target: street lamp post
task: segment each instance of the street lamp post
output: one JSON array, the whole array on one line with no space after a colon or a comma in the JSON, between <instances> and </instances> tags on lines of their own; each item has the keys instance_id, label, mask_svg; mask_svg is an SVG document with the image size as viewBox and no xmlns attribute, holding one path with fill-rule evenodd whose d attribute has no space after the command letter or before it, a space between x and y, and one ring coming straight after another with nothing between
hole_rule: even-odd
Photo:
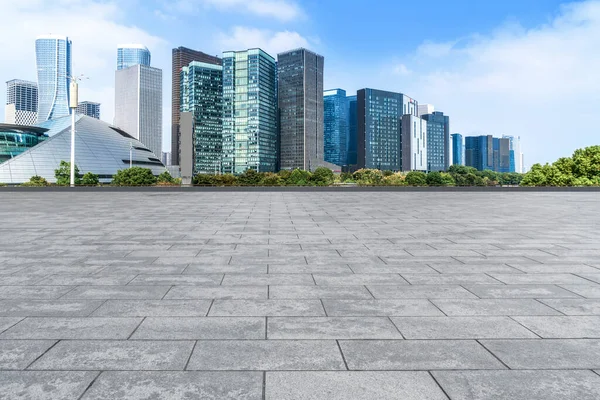
<instances>
[{"instance_id":1,"label":"street lamp post","mask_svg":"<svg viewBox=\"0 0 600 400\"><path fill-rule=\"evenodd\" d=\"M78 84L76 78L70 77L71 81L70 86L70 95L71 121L71 142L70 165L70 187L75 187L75 128L76 112L78 105Z\"/></svg>"},{"instance_id":2,"label":"street lamp post","mask_svg":"<svg viewBox=\"0 0 600 400\"><path fill-rule=\"evenodd\" d=\"M129 167L131 170L132 166L133 146L133 144L130 140L130 160Z\"/></svg>"}]
</instances>

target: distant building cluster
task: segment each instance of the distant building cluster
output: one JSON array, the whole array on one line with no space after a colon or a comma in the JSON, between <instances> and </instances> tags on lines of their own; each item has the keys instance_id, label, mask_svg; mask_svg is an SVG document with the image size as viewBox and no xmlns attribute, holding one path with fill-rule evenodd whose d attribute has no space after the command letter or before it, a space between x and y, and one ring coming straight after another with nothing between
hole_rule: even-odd
<instances>
[{"instance_id":1,"label":"distant building cluster","mask_svg":"<svg viewBox=\"0 0 600 400\"><path fill-rule=\"evenodd\" d=\"M466 136L450 131L450 116L403 93L367 88L349 94L345 89L324 89L324 57L304 48L283 52L274 57L259 48L225 52L219 57L183 47L172 49L171 147L169 152L162 152L162 70L151 66L151 53L143 44L118 45L115 75L115 107L114 128L143 144L158 162L178 170L185 183L198 173L242 173L249 169L264 172L299 169L312 170L322 166L337 171L370 168L393 171L446 171L452 165L464 165L501 172L525 172L519 137ZM7 83L6 125L32 125L69 116L69 85L72 75L72 43L66 36L46 35L36 39L37 83L14 79ZM100 120L100 103L83 100L76 109L77 113ZM30 130L32 146L41 135L36 130Z\"/></svg>"}]
</instances>

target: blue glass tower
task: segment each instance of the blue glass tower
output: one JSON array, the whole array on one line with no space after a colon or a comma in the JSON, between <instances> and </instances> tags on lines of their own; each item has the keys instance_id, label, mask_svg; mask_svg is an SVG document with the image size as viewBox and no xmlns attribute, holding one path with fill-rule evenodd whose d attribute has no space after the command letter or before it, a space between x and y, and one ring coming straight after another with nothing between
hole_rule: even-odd
<instances>
[{"instance_id":1,"label":"blue glass tower","mask_svg":"<svg viewBox=\"0 0 600 400\"><path fill-rule=\"evenodd\" d=\"M427 127L427 147L428 171L444 171L448 169L450 164L450 151L449 147L450 137L450 130L449 117L444 115L443 112L434 112L431 114L427 114L421 117L428 122Z\"/></svg>"},{"instance_id":2,"label":"blue glass tower","mask_svg":"<svg viewBox=\"0 0 600 400\"><path fill-rule=\"evenodd\" d=\"M324 92L324 157L325 161L341 166L347 164L348 128L348 106L347 102L346 91L341 89L328 90Z\"/></svg>"},{"instance_id":3,"label":"blue glass tower","mask_svg":"<svg viewBox=\"0 0 600 400\"><path fill-rule=\"evenodd\" d=\"M119 45L117 51L117 70L125 69L135 65L141 65L150 66L151 60L151 55L149 51L145 46L138 44L129 44L127 45Z\"/></svg>"},{"instance_id":4,"label":"blue glass tower","mask_svg":"<svg viewBox=\"0 0 600 400\"><path fill-rule=\"evenodd\" d=\"M510 144L508 139L504 138L500 139L487 135L488 136L465 137L465 165L476 168L481 171L486 170L490 170L498 172L510 172Z\"/></svg>"},{"instance_id":5,"label":"blue glass tower","mask_svg":"<svg viewBox=\"0 0 600 400\"><path fill-rule=\"evenodd\" d=\"M456 133L452 135L452 165L463 165L463 135Z\"/></svg>"},{"instance_id":6,"label":"blue glass tower","mask_svg":"<svg viewBox=\"0 0 600 400\"><path fill-rule=\"evenodd\" d=\"M72 73L71 54L71 41L65 36L48 35L38 37L36 41L36 58L38 81L38 114L37 119L38 123L70 115L69 102L69 80Z\"/></svg>"},{"instance_id":7,"label":"blue glass tower","mask_svg":"<svg viewBox=\"0 0 600 400\"><path fill-rule=\"evenodd\" d=\"M358 156L357 153L357 146L358 142L357 135L357 95L347 96L348 112L348 145L347 158L346 165L356 165Z\"/></svg>"}]
</instances>

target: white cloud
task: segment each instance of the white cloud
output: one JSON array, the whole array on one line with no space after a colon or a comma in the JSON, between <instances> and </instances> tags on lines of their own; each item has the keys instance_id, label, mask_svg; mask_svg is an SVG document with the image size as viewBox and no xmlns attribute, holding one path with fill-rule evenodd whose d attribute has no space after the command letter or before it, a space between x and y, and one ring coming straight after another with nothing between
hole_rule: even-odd
<instances>
[{"instance_id":1,"label":"white cloud","mask_svg":"<svg viewBox=\"0 0 600 400\"><path fill-rule=\"evenodd\" d=\"M408 69L408 67L404 64L399 64L394 67L393 72L397 75L406 76L404 75L409 75L413 72L412 71Z\"/></svg>"},{"instance_id":2,"label":"white cloud","mask_svg":"<svg viewBox=\"0 0 600 400\"><path fill-rule=\"evenodd\" d=\"M489 35L474 34L471 38L443 43L426 42L411 55L403 57L407 69L414 71L410 79L398 79L398 64L392 64L371 83L380 87L404 92L424 103L432 103L451 116L451 130L468 135L485 133L498 136L505 134L520 136L527 166L537 162L550 162L562 156L569 156L576 148L600 144L600 72L600 1L588 1L563 6L557 16L546 24L528 30L514 23L500 27Z\"/></svg>"},{"instance_id":3,"label":"white cloud","mask_svg":"<svg viewBox=\"0 0 600 400\"><path fill-rule=\"evenodd\" d=\"M222 33L218 35L217 41L222 49L227 50L241 50L258 47L275 57L278 53L289 50L302 47L310 47L309 41L298 33L290 31L273 32L269 30L245 27L238 26L233 28L229 34Z\"/></svg>"},{"instance_id":4,"label":"white cloud","mask_svg":"<svg viewBox=\"0 0 600 400\"><path fill-rule=\"evenodd\" d=\"M0 65L0 82L16 78L36 81L35 50L35 40L38 35L50 33L66 35L73 41L72 54L73 70L74 74L84 74L91 79L81 82L79 100L97 101L101 103L101 118L112 124L114 113L114 72L116 68L116 49L118 44L136 42L143 43L151 50L153 57L152 64L163 69L163 91L166 82L170 81L170 58L160 65L156 56L169 50L165 41L138 28L122 22L122 11L116 2L99 0L28 0L16 2L2 0L2 20L0 39L0 47L5 55L10 55ZM3 118L3 101L0 107L0 118ZM163 126L169 127L169 120ZM168 119L166 115L162 119Z\"/></svg>"},{"instance_id":5,"label":"white cloud","mask_svg":"<svg viewBox=\"0 0 600 400\"><path fill-rule=\"evenodd\" d=\"M294 20L304 16L302 9L294 1L282 0L187 0L179 0L174 3L166 3L169 7L185 13L197 13L201 8L210 9L216 9L220 11L248 13L259 16L273 18L285 22Z\"/></svg>"}]
</instances>

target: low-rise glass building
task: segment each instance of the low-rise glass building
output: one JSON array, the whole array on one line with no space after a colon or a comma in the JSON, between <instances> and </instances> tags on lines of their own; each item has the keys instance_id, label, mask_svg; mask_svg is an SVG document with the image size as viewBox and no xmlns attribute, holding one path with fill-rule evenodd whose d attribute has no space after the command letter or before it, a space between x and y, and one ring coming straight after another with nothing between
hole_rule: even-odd
<instances>
[{"instance_id":1,"label":"low-rise glass building","mask_svg":"<svg viewBox=\"0 0 600 400\"><path fill-rule=\"evenodd\" d=\"M35 146L48 138L47 129L38 127L6 124L0 124L0 164L17 156L30 148Z\"/></svg>"}]
</instances>

